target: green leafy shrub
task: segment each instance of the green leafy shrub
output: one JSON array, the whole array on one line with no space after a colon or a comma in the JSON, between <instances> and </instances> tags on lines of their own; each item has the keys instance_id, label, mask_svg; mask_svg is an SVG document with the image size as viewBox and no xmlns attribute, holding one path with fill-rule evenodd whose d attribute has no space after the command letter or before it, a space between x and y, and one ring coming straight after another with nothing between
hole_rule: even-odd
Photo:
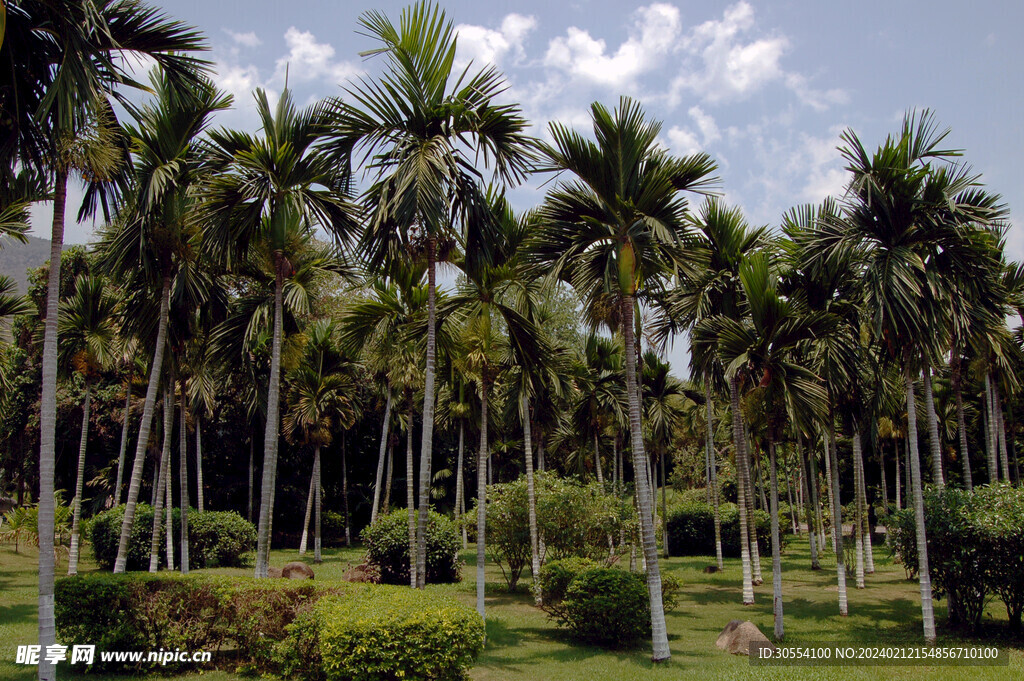
<instances>
[{"instance_id":1,"label":"green leafy shrub","mask_svg":"<svg viewBox=\"0 0 1024 681\"><path fill-rule=\"evenodd\" d=\"M598 567L597 563L589 558L577 557L572 557L548 562L541 567L538 578L543 605L551 613L555 613L564 599L569 585L575 577L583 572Z\"/></svg>"},{"instance_id":2,"label":"green leafy shrub","mask_svg":"<svg viewBox=\"0 0 1024 681\"><path fill-rule=\"evenodd\" d=\"M560 619L580 641L607 647L623 647L633 645L650 636L650 615L648 594L642 576L613 568L594 568L578 574L569 585L562 603Z\"/></svg>"},{"instance_id":3,"label":"green leafy shrub","mask_svg":"<svg viewBox=\"0 0 1024 681\"><path fill-rule=\"evenodd\" d=\"M531 548L529 526L527 483L524 476L513 482L493 485L488 488L486 515L486 544L494 559L502 571L510 592L514 590L523 571L531 562ZM470 514L475 518L476 513L474 508Z\"/></svg>"},{"instance_id":4,"label":"green leafy shrub","mask_svg":"<svg viewBox=\"0 0 1024 681\"><path fill-rule=\"evenodd\" d=\"M544 539L548 555L555 559L577 556L585 556L600 561L609 559L609 537L613 543L613 553L622 554L626 548L618 543L623 536L627 541L640 533L637 516L630 500L606 493L603 487L595 483L584 485L570 479L559 478L549 473L538 473L536 482L538 486L537 511L539 529Z\"/></svg>"},{"instance_id":5,"label":"green leafy shrub","mask_svg":"<svg viewBox=\"0 0 1024 681\"><path fill-rule=\"evenodd\" d=\"M342 598L330 597L320 600L315 607L318 633L316 644L327 680L370 681L380 679L413 679L455 681L466 678L468 669L483 647L485 630L483 619L472 609L449 599L417 590L379 586L364 588ZM312 648L308 624L304 631L308 647Z\"/></svg>"},{"instance_id":6,"label":"green leafy shrub","mask_svg":"<svg viewBox=\"0 0 1024 681\"><path fill-rule=\"evenodd\" d=\"M190 566L194 568L238 566L246 565L247 554L254 550L256 542L256 527L234 512L206 511L189 510L189 544ZM90 538L97 563L101 569L112 570L116 559L125 507L121 505L96 515L90 525ZM141 503L137 505L129 543L126 569L130 571L148 570L153 521L153 507ZM171 513L176 537L180 532L180 509L175 508ZM159 541L160 565L166 565L165 541Z\"/></svg>"},{"instance_id":7,"label":"green leafy shrub","mask_svg":"<svg viewBox=\"0 0 1024 681\"><path fill-rule=\"evenodd\" d=\"M715 545L713 507L704 503L691 503L677 506L668 511L668 537L670 554L677 556L700 555L715 555ZM740 557L740 532L738 507L734 504L725 503L719 506L723 555L730 557ZM763 511L755 510L753 516L757 537L759 551L763 554L770 553L771 541L770 515ZM788 542L788 537L780 531L780 541L783 549Z\"/></svg>"},{"instance_id":8,"label":"green leafy shrub","mask_svg":"<svg viewBox=\"0 0 1024 681\"><path fill-rule=\"evenodd\" d=\"M379 568L382 582L390 584L408 584L410 580L409 559L408 514L406 509L400 509L378 518L376 522L363 530L361 537L366 546L368 561ZM428 516L426 547L426 580L430 583L458 582L461 578L461 564L458 558L458 552L461 548L461 539L453 521L431 510Z\"/></svg>"},{"instance_id":9,"label":"green leafy shrub","mask_svg":"<svg viewBox=\"0 0 1024 681\"><path fill-rule=\"evenodd\" d=\"M344 515L334 511L326 510L322 512L321 523L322 539L323 545L340 545L344 543L346 531L344 517Z\"/></svg>"}]
</instances>

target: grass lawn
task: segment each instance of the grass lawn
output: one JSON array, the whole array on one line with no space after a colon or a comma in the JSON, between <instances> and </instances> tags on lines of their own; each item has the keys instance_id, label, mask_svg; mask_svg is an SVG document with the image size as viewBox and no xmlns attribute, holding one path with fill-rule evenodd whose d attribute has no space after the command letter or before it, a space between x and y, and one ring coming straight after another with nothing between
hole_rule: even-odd
<instances>
[{"instance_id":1,"label":"grass lawn","mask_svg":"<svg viewBox=\"0 0 1024 681\"><path fill-rule=\"evenodd\" d=\"M745 607L740 604L739 560L727 560L724 574L703 574L703 568L714 561L709 557L665 559L662 569L678 574L684 584L678 607L667 616L672 658L668 663L652 665L647 647L633 652L611 652L573 644L532 603L528 593L507 594L498 568L488 567L488 644L470 675L477 681L585 680L590 681L642 679L814 679L1019 679L1024 677L1024 637L1010 638L1006 630L1006 613L1000 601L991 603L986 613L986 638L966 641L941 628L947 614L944 601L936 602L940 646L967 642L1009 648L1010 667L815 667L751 668L745 657L731 656L713 646L722 627L731 619L750 619L769 635L772 630L770 557L763 561L766 583L756 588L757 604ZM857 645L918 645L922 640L917 582L908 582L901 567L890 562L883 547L876 550L876 574L869 576L866 590L849 589L850 617L839 618L833 564L818 572L809 571L809 550L802 541L793 541L783 559L787 644L829 642ZM36 641L36 555L31 548L16 555L10 546L0 547L0 680L31 681L36 669L13 664L16 646ZM361 561L359 549L334 549L326 551L324 564L315 567L318 580L338 580L349 564ZM463 583L427 587L451 594L472 607L475 602L474 552L466 551ZM172 677L224 681L244 678L232 673L212 670L201 674ZM271 563L278 566L298 558L296 551L273 551ZM251 570L223 569L215 572L248 575ZM88 557L81 569L85 572L96 568ZM62 665L58 672L64 677L71 676L69 667ZM91 679L118 678L87 675Z\"/></svg>"}]
</instances>

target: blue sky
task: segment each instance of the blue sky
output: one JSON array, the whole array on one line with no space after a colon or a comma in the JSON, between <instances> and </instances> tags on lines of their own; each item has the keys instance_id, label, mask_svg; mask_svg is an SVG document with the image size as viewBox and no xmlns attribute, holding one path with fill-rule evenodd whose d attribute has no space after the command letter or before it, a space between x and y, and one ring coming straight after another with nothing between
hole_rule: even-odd
<instances>
[{"instance_id":1,"label":"blue sky","mask_svg":"<svg viewBox=\"0 0 1024 681\"><path fill-rule=\"evenodd\" d=\"M1024 3L867 0L853 2L759 1L626 3L584 0L561 2L446 2L441 4L458 27L460 59L496 63L507 76L510 98L520 102L541 137L551 119L587 127L589 103L598 100L613 106L623 94L641 99L650 115L663 121L662 142L675 154L706 151L718 160L725 200L741 206L752 223L775 225L786 208L841 193L844 178L838 150L839 133L849 126L871 148L896 129L906 109L929 107L952 132L948 139L982 175L988 188L1003 195L1011 210L1024 207L1024 139L1022 111L1024 47L1016 34L1024 23ZM358 16L368 5L298 0L290 2L169 0L159 3L168 14L199 27L210 39L218 84L236 95L236 109L220 115L219 125L254 128L251 90L258 85L280 93L287 65L289 84L300 102L342 93L343 82L379 68L357 54L373 45L356 31ZM543 189L539 178L514 192L514 202L524 210L540 201ZM1007 247L1012 258L1024 260L1024 232L1011 226ZM87 241L92 224L68 226L67 242ZM40 206L35 215L36 234L48 237L48 207ZM371 6L395 18L407 3L386 1Z\"/></svg>"}]
</instances>

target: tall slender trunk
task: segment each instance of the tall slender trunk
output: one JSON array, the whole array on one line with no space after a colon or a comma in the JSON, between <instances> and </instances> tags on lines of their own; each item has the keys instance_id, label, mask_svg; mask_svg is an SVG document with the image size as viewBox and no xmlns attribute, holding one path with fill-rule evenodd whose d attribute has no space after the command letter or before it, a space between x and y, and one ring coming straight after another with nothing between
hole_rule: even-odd
<instances>
[{"instance_id":1,"label":"tall slender trunk","mask_svg":"<svg viewBox=\"0 0 1024 681\"><path fill-rule=\"evenodd\" d=\"M416 574L416 586L424 589L426 578L426 539L432 460L432 444L434 421L435 397L436 329L436 242L432 236L427 239L428 273L428 319L424 395L422 419L423 420L421 445L419 491L419 513L417 533L418 542Z\"/></svg>"},{"instance_id":2,"label":"tall slender trunk","mask_svg":"<svg viewBox=\"0 0 1024 681\"><path fill-rule=\"evenodd\" d=\"M390 386L388 386L384 418L382 425L382 432L380 440L379 453L374 492L373 504L371 510L371 525L375 522L379 513L381 497L381 489L382 477L384 470L384 464L386 453L386 447L389 437L390 420L392 405L392 397Z\"/></svg>"},{"instance_id":3,"label":"tall slender trunk","mask_svg":"<svg viewBox=\"0 0 1024 681\"><path fill-rule=\"evenodd\" d=\"M186 386L183 374L179 381L180 388L179 460L179 501L181 510L180 529L180 569L183 574L189 573L189 548L188 543L189 531L188 520L189 500L187 462L188 457L186 411Z\"/></svg>"},{"instance_id":4,"label":"tall slender trunk","mask_svg":"<svg viewBox=\"0 0 1024 681\"><path fill-rule=\"evenodd\" d=\"M349 494L347 474L346 445L346 435L342 432L342 447L341 451L342 457L342 471L343 503L343 508L346 538L346 546L351 546L351 520ZM318 485L323 481L318 480Z\"/></svg>"},{"instance_id":5,"label":"tall slender trunk","mask_svg":"<svg viewBox=\"0 0 1024 681\"><path fill-rule=\"evenodd\" d=\"M1007 448L1005 421L1001 397L997 383L993 381L993 399L998 446L999 458L1003 480L1007 483L1010 483L1009 459Z\"/></svg>"},{"instance_id":6,"label":"tall slender trunk","mask_svg":"<svg viewBox=\"0 0 1024 681\"><path fill-rule=\"evenodd\" d=\"M165 527L165 540L167 563L168 570L175 571L173 521L173 490L172 467L172 456L170 444L168 444L168 453L164 460L164 471L165 481L164 488L166 497L164 503ZM172 367L169 383L171 414L171 442L173 438L173 420L174 378Z\"/></svg>"},{"instance_id":7,"label":"tall slender trunk","mask_svg":"<svg viewBox=\"0 0 1024 681\"><path fill-rule=\"evenodd\" d=\"M861 442L858 454L860 461L860 469L859 471L861 496L860 497L862 534L864 545L865 570L867 574L873 574L875 570L873 555L873 549L871 541L872 532L870 523L869 512L870 508L867 496L866 474L865 473L866 468L863 455L863 446ZM857 435L857 440L862 439L858 430Z\"/></svg>"},{"instance_id":8,"label":"tall slender trunk","mask_svg":"<svg viewBox=\"0 0 1024 681\"><path fill-rule=\"evenodd\" d=\"M776 446L771 433L773 427L769 424L768 445L769 450L770 502L772 556L773 590L774 634L776 641L781 641L784 637L781 557L779 511L779 497L776 452Z\"/></svg>"},{"instance_id":9,"label":"tall slender trunk","mask_svg":"<svg viewBox=\"0 0 1024 681\"><path fill-rule=\"evenodd\" d=\"M760 558L760 547L758 543L756 516L754 512L755 500L755 480L756 470L751 453L751 442L749 436L748 427L744 418L743 422L745 454L748 471L748 493L746 498L749 522L748 523L748 539L750 543L750 550L752 566L752 584L756 586L761 585L763 581Z\"/></svg>"},{"instance_id":10,"label":"tall slender trunk","mask_svg":"<svg viewBox=\"0 0 1024 681\"><path fill-rule=\"evenodd\" d=\"M838 596L840 615L844 617L848 615L848 607L845 560L843 547L842 518L839 484L838 457L836 448L834 427L830 419L828 440L826 446L826 454L831 461L830 468L830 485L832 489L831 499L832 505L833 545L834 546L837 564L837 578Z\"/></svg>"},{"instance_id":11,"label":"tall slender trunk","mask_svg":"<svg viewBox=\"0 0 1024 681\"><path fill-rule=\"evenodd\" d=\"M283 299L284 269L283 256L279 253L274 253L275 271L274 313L272 351L268 391L266 426L264 436L264 459L261 486L261 497L258 530L256 563L254 574L255 578L266 578L268 574L272 521L275 496L279 436L281 360L281 350L283 338Z\"/></svg>"},{"instance_id":12,"label":"tall slender trunk","mask_svg":"<svg viewBox=\"0 0 1024 681\"><path fill-rule=\"evenodd\" d=\"M390 513L390 501L393 479L394 453L395 437L393 434L389 439L387 455L387 468L384 498L382 502L381 511L385 514Z\"/></svg>"},{"instance_id":13,"label":"tall slender trunk","mask_svg":"<svg viewBox=\"0 0 1024 681\"><path fill-rule=\"evenodd\" d=\"M524 448L526 468L528 503L528 516L531 552L531 568L533 580L533 592L536 605L540 606L542 602L539 584L540 557L539 550L536 504L536 489L534 475L532 440L531 413L528 398L524 392L521 396L521 416L523 423Z\"/></svg>"},{"instance_id":14,"label":"tall slender trunk","mask_svg":"<svg viewBox=\"0 0 1024 681\"><path fill-rule=\"evenodd\" d=\"M247 507L247 519L252 523L253 515L253 493L254 471L254 440L250 433L249 444L250 444L249 451L248 482Z\"/></svg>"},{"instance_id":15,"label":"tall slender trunk","mask_svg":"<svg viewBox=\"0 0 1024 681\"><path fill-rule=\"evenodd\" d=\"M985 380L986 430L987 458L989 478L989 483L993 484L998 481L997 444L996 440L995 419L995 413L993 400L992 383L989 373L986 373Z\"/></svg>"},{"instance_id":16,"label":"tall slender trunk","mask_svg":"<svg viewBox=\"0 0 1024 681\"><path fill-rule=\"evenodd\" d=\"M595 470L598 483L603 486L604 481L600 458L599 447L599 434L596 428L593 432Z\"/></svg>"},{"instance_id":17,"label":"tall slender trunk","mask_svg":"<svg viewBox=\"0 0 1024 681\"><path fill-rule=\"evenodd\" d=\"M123 477L123 471L127 446L130 418L131 392L131 379L127 381L124 417L120 441L118 462L114 490L114 506L121 504L121 496Z\"/></svg>"},{"instance_id":18,"label":"tall slender trunk","mask_svg":"<svg viewBox=\"0 0 1024 681\"><path fill-rule=\"evenodd\" d=\"M477 536L476 547L477 551L476 580L476 604L477 610L481 617L485 617L485 540L486 518L486 475L488 448L488 381L485 375L480 386L481 411L480 422L480 436L477 466Z\"/></svg>"},{"instance_id":19,"label":"tall slender trunk","mask_svg":"<svg viewBox=\"0 0 1024 681\"><path fill-rule=\"evenodd\" d=\"M739 515L742 576L742 596L744 605L754 604L754 597L749 535L752 518L748 517L747 495L749 497L749 468L746 463L746 445L740 409L739 380L737 376L733 376L729 380L735 454L735 467L737 472L738 508Z\"/></svg>"},{"instance_id":20,"label":"tall slender trunk","mask_svg":"<svg viewBox=\"0 0 1024 681\"><path fill-rule=\"evenodd\" d=\"M129 541L134 520L136 506L142 481L143 466L147 449L160 379L166 343L171 279L170 274L165 274L163 279L157 336L139 431L129 488L119 541L119 545L113 572L116 574L125 572Z\"/></svg>"},{"instance_id":21,"label":"tall slender trunk","mask_svg":"<svg viewBox=\"0 0 1024 681\"><path fill-rule=\"evenodd\" d=\"M966 490L973 491L972 473L968 446L962 390L962 377L960 360L951 350L951 379L952 387L955 397L957 416L959 447L963 470L963 483Z\"/></svg>"},{"instance_id":22,"label":"tall slender trunk","mask_svg":"<svg viewBox=\"0 0 1024 681\"><path fill-rule=\"evenodd\" d=\"M863 523L863 508L861 501L863 491L861 471L863 464L861 454L861 444L859 428L855 425L853 432L853 451L855 503L854 530L856 571L855 569L856 585L857 590L865 588L864 546Z\"/></svg>"},{"instance_id":23,"label":"tall slender trunk","mask_svg":"<svg viewBox=\"0 0 1024 681\"><path fill-rule=\"evenodd\" d=\"M930 364L926 363L923 370L924 395L926 403L930 448L932 463L932 472L933 482L940 490L944 485L944 478L941 453L941 443L939 437L937 416L934 404L931 368Z\"/></svg>"},{"instance_id":24,"label":"tall slender trunk","mask_svg":"<svg viewBox=\"0 0 1024 681\"><path fill-rule=\"evenodd\" d=\"M934 644L936 639L926 535L924 505L917 434L916 411L912 374L907 370L905 377L908 423L908 435L910 442L909 456L912 485L911 491L914 507L916 530L923 628L926 643Z\"/></svg>"},{"instance_id":25,"label":"tall slender trunk","mask_svg":"<svg viewBox=\"0 0 1024 681\"><path fill-rule=\"evenodd\" d=\"M55 488L56 402L58 333L57 328L60 293L60 276L68 173L66 168L58 166L55 171L53 212L42 360L42 379L40 409L40 450L38 520L39 554L38 585L38 621L39 643L43 650L55 643L54 594L55 558L54 547L55 519ZM47 662L41 655L37 676L41 681L56 679L56 665Z\"/></svg>"},{"instance_id":26,"label":"tall slender trunk","mask_svg":"<svg viewBox=\"0 0 1024 681\"><path fill-rule=\"evenodd\" d=\"M314 457L315 501L314 538L314 562L318 564L322 562L321 523L322 494L321 463L321 458L320 453L321 447L318 443L315 448Z\"/></svg>"},{"instance_id":27,"label":"tall slender trunk","mask_svg":"<svg viewBox=\"0 0 1024 681\"><path fill-rule=\"evenodd\" d=\"M204 496L203 467L202 466L202 440L201 436L202 430L202 417L200 412L195 419L196 447L196 461L197 483L197 509L200 513L205 511Z\"/></svg>"},{"instance_id":28,"label":"tall slender trunk","mask_svg":"<svg viewBox=\"0 0 1024 681\"><path fill-rule=\"evenodd\" d=\"M804 447L803 436L798 435L798 450L801 478L802 495L804 499L805 514L808 527L808 532L811 556L811 570L820 570L820 562L817 543L818 535L818 529L815 525L813 507L816 503L811 492L812 486L816 485L816 478L812 481L809 476L808 469L807 453Z\"/></svg>"},{"instance_id":29,"label":"tall slender trunk","mask_svg":"<svg viewBox=\"0 0 1024 681\"><path fill-rule=\"evenodd\" d=\"M706 382L705 387L706 409L706 452L709 463L710 483L713 504L716 563L719 570L724 570L724 562L722 548L718 484L717 473L717 462L713 439L713 405L710 384Z\"/></svg>"},{"instance_id":30,"label":"tall slender trunk","mask_svg":"<svg viewBox=\"0 0 1024 681\"><path fill-rule=\"evenodd\" d=\"M163 408L163 443L158 464L158 476L154 494L154 511L150 550L149 572L157 572L159 568L159 550L163 525L162 513L165 505L166 489L169 484L169 463L173 433L173 399L170 388L165 386ZM173 562L168 554L168 567L172 568Z\"/></svg>"},{"instance_id":31,"label":"tall slender trunk","mask_svg":"<svg viewBox=\"0 0 1024 681\"><path fill-rule=\"evenodd\" d=\"M298 552L300 556L307 552L308 544L308 536L309 528L312 517L316 478L315 461L314 466L310 476L310 480L305 509L304 519Z\"/></svg>"},{"instance_id":32,"label":"tall slender trunk","mask_svg":"<svg viewBox=\"0 0 1024 681\"><path fill-rule=\"evenodd\" d=\"M650 491L647 487L647 481L644 473L647 457L644 449L638 383L634 329L634 296L628 295L622 298L622 325L625 341L626 375L632 455L636 479L640 509L640 522L644 557L646 561L646 576L650 602L652 633L652 661L659 662L669 659L671 655L668 643L662 595L662 585L658 560Z\"/></svg>"},{"instance_id":33,"label":"tall slender trunk","mask_svg":"<svg viewBox=\"0 0 1024 681\"><path fill-rule=\"evenodd\" d=\"M824 435L824 443L827 485L826 486L827 500L829 507L829 513L833 526L835 523L835 518L834 511L835 507L834 492L832 482L832 460L830 448L829 436L826 432ZM839 553L835 532L833 533L831 545L834 553Z\"/></svg>"},{"instance_id":34,"label":"tall slender trunk","mask_svg":"<svg viewBox=\"0 0 1024 681\"><path fill-rule=\"evenodd\" d=\"M406 461L406 487L409 543L410 579L411 587L416 588L419 584L419 565L418 556L420 548L417 541L417 522L415 496L416 492L414 476L413 445L413 400L411 391L407 391L407 396Z\"/></svg>"},{"instance_id":35,"label":"tall slender trunk","mask_svg":"<svg viewBox=\"0 0 1024 681\"><path fill-rule=\"evenodd\" d=\"M665 460L666 456L666 452L662 451L658 453L661 482L661 506L662 528L662 537L664 557L669 559L670 555L668 536L667 499L667 481Z\"/></svg>"},{"instance_id":36,"label":"tall slender trunk","mask_svg":"<svg viewBox=\"0 0 1024 681\"><path fill-rule=\"evenodd\" d=\"M83 402L83 414L77 470L75 494L73 501L73 516L69 556L68 575L76 575L79 557L80 538L79 531L82 497L84 490L84 478L89 426L91 389L90 381L86 377L85 384L85 392Z\"/></svg>"},{"instance_id":37,"label":"tall slender trunk","mask_svg":"<svg viewBox=\"0 0 1024 681\"><path fill-rule=\"evenodd\" d=\"M786 464L787 471L783 471L786 475L787 497L789 507L792 530L794 535L799 535L799 530L796 513L797 507L794 503L792 478L792 472ZM786 460L785 455L783 459L784 463Z\"/></svg>"},{"instance_id":38,"label":"tall slender trunk","mask_svg":"<svg viewBox=\"0 0 1024 681\"><path fill-rule=\"evenodd\" d=\"M884 453L884 441L879 438L878 451L878 461L883 497L883 508L885 509L885 513L888 513L889 503L887 480L887 476Z\"/></svg>"},{"instance_id":39,"label":"tall slender trunk","mask_svg":"<svg viewBox=\"0 0 1024 681\"><path fill-rule=\"evenodd\" d=\"M895 493L896 497L895 501L897 510L902 510L901 479L901 461L899 443L900 445L900 438L894 438L895 462Z\"/></svg>"},{"instance_id":40,"label":"tall slender trunk","mask_svg":"<svg viewBox=\"0 0 1024 681\"><path fill-rule=\"evenodd\" d=\"M458 518L464 513L464 497L465 493L464 478L464 467L463 463L464 455L464 422L462 418L459 419L459 433L456 478L456 493L455 512ZM462 530L462 541L464 551L468 546L468 534L465 522L460 522Z\"/></svg>"},{"instance_id":41,"label":"tall slender trunk","mask_svg":"<svg viewBox=\"0 0 1024 681\"><path fill-rule=\"evenodd\" d=\"M812 448L808 448L809 480L810 493L815 513L815 521L818 533L818 548L820 552L824 552L827 543L825 533L820 495L820 491L819 472L817 466L817 457Z\"/></svg>"}]
</instances>

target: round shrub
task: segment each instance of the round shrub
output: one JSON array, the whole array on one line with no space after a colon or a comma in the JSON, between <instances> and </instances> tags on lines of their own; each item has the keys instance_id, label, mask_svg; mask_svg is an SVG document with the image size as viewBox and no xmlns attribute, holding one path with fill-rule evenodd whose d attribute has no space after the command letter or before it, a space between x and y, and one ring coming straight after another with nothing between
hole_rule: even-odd
<instances>
[{"instance_id":1,"label":"round shrub","mask_svg":"<svg viewBox=\"0 0 1024 681\"><path fill-rule=\"evenodd\" d=\"M189 509L189 540L190 568L245 565L246 554L254 550L256 541L256 527L234 512L198 511ZM97 563L101 569L112 570L116 559L125 507L121 505L96 515L92 521L90 538ZM148 570L153 521L153 507L141 503L136 506L135 516L129 541L126 569L130 571ZM175 537L180 536L180 509L171 511ZM166 544L162 539L159 543L160 565L166 565Z\"/></svg>"},{"instance_id":2,"label":"round shrub","mask_svg":"<svg viewBox=\"0 0 1024 681\"><path fill-rule=\"evenodd\" d=\"M410 580L409 559L408 515L406 509L398 509L387 515L379 517L377 521L363 530L361 537L367 549L367 561L380 568L381 581L390 584L408 584ZM458 552L461 547L461 539L453 521L431 510L428 515L426 546L426 581L433 583L455 582L461 580L461 564L458 558Z\"/></svg>"},{"instance_id":3,"label":"round shrub","mask_svg":"<svg viewBox=\"0 0 1024 681\"><path fill-rule=\"evenodd\" d=\"M715 555L714 520L713 509L710 505L702 503L689 503L677 506L669 511L668 524L669 549L671 554L677 556L702 555ZM740 532L738 507L734 504L724 503L719 506L723 555L730 557L740 557ZM763 554L770 553L771 541L770 514L760 510L755 510L753 516L757 537L759 551ZM780 531L780 540L784 549L789 538Z\"/></svg>"},{"instance_id":4,"label":"round shrub","mask_svg":"<svg viewBox=\"0 0 1024 681\"><path fill-rule=\"evenodd\" d=\"M383 586L369 586L342 597L324 597L314 607L317 638L307 646L319 650L323 672L328 680L374 681L384 679L462 681L484 644L485 632L484 621L475 610L435 593Z\"/></svg>"},{"instance_id":5,"label":"round shrub","mask_svg":"<svg viewBox=\"0 0 1024 681\"><path fill-rule=\"evenodd\" d=\"M584 572L598 567L597 563L589 558L577 557L571 557L565 559L548 562L541 567L538 580L543 604L547 607L557 608L564 599L569 585L575 577Z\"/></svg>"},{"instance_id":6,"label":"round shrub","mask_svg":"<svg viewBox=\"0 0 1024 681\"><path fill-rule=\"evenodd\" d=\"M564 622L579 640L605 647L618 647L632 645L650 636L650 622L649 597L642 576L613 568L595 568L580 573L569 585L562 605Z\"/></svg>"}]
</instances>

